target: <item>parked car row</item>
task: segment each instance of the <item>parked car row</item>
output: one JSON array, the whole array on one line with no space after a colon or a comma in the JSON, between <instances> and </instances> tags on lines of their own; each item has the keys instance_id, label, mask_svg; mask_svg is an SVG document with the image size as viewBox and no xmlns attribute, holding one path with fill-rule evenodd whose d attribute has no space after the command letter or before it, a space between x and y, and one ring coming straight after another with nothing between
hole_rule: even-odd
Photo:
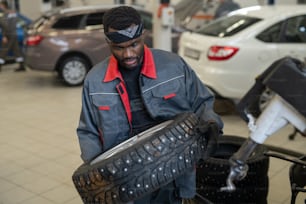
<instances>
[{"instance_id":1,"label":"parked car row","mask_svg":"<svg viewBox=\"0 0 306 204\"><path fill-rule=\"evenodd\" d=\"M207 24L195 31L173 30L172 35L172 49L184 58L193 68L205 84L218 96L231 99L235 101L240 99L252 85L256 77L260 73L276 60L288 55L304 61L306 57L306 6L302 5L275 5L271 6L255 6L241 9L233 12L224 17ZM90 6L57 10L52 10L31 23L27 31L25 56L27 66L34 70L56 71L66 84L72 86L81 84L90 68L94 65L110 55L103 31L102 19L105 11L113 7L114 5ZM147 30L146 45L152 46L153 39L152 28L153 19L152 13L136 6L142 17ZM259 103L266 103L270 95L268 94L259 99Z\"/></svg>"},{"instance_id":2,"label":"parked car row","mask_svg":"<svg viewBox=\"0 0 306 204\"><path fill-rule=\"evenodd\" d=\"M64 9L60 10L53 10L43 15L32 23L29 27L26 42L26 62L27 66L34 70L57 71L59 75L67 85L73 86L82 84L87 72L94 65L110 55L110 53L103 31L103 26L102 21L104 13L109 9L117 5L88 6ZM152 23L153 19L152 14L140 7L135 7L139 12L143 20L147 33L145 41L148 46L152 47ZM179 32L174 31L172 34L172 50L177 53L177 48Z\"/></svg>"},{"instance_id":3,"label":"parked car row","mask_svg":"<svg viewBox=\"0 0 306 204\"><path fill-rule=\"evenodd\" d=\"M274 5L272 6L255 6L241 9L233 12L193 32L184 32L181 36L179 46L179 53L193 68L204 83L218 96L231 99L235 101L239 100L251 87L254 84L256 76L263 72L267 68L275 61L286 56L290 56L298 59L304 61L306 60L306 5ZM258 98L258 106L264 106L270 98L270 91Z\"/></svg>"}]
</instances>

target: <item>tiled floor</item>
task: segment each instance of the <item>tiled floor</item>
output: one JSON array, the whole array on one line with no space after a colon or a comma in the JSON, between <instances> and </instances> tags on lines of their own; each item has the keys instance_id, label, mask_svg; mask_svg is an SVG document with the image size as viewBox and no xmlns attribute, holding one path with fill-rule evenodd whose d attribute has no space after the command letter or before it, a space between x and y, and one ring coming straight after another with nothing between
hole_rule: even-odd
<instances>
[{"instance_id":1,"label":"tiled floor","mask_svg":"<svg viewBox=\"0 0 306 204\"><path fill-rule=\"evenodd\" d=\"M79 147L75 131L78 121L81 102L81 87L66 87L61 84L53 73L30 71L18 73L13 71L16 65L4 66L0 75L0 159L0 204L78 204L82 203L71 181L72 172L81 164ZM285 204L290 203L290 188L288 178L288 171L289 163L271 158L270 175L270 190L268 198L270 204ZM306 153L306 138L299 136L293 141L288 141L287 136L293 129L289 126L267 140L269 144L277 145ZM223 115L223 119L225 123L225 133L234 135L247 136L248 131L245 123L235 115ZM301 193L296 203L302 203L306 195Z\"/></svg>"}]
</instances>

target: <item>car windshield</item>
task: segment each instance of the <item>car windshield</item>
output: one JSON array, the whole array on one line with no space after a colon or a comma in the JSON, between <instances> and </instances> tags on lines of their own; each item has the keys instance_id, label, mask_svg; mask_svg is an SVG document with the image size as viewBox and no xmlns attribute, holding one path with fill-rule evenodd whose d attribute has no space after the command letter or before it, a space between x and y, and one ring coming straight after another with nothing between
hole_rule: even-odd
<instances>
[{"instance_id":1,"label":"car windshield","mask_svg":"<svg viewBox=\"0 0 306 204\"><path fill-rule=\"evenodd\" d=\"M231 36L248 27L263 19L240 15L232 15L234 16L229 16L223 17L195 31L197 33L205 35L220 37L224 37Z\"/></svg>"}]
</instances>

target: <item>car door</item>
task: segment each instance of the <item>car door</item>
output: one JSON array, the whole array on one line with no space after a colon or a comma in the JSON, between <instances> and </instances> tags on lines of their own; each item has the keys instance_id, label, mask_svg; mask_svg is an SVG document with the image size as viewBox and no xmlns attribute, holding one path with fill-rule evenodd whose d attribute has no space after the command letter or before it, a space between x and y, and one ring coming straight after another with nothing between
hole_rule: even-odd
<instances>
[{"instance_id":1,"label":"car door","mask_svg":"<svg viewBox=\"0 0 306 204\"><path fill-rule=\"evenodd\" d=\"M86 34L86 43L82 49L86 52L87 56L92 60L93 65L101 61L107 57L111 54L107 43L105 39L105 37L103 27L103 16L105 12L105 10L101 11L89 13L85 19L84 23L84 27L86 31L88 31Z\"/></svg>"},{"instance_id":2,"label":"car door","mask_svg":"<svg viewBox=\"0 0 306 204\"><path fill-rule=\"evenodd\" d=\"M278 44L278 50L280 57L286 56L290 56L302 60L300 61L305 61L306 59L306 15L300 15L298 16L292 17L286 20L283 27L280 41Z\"/></svg>"}]
</instances>

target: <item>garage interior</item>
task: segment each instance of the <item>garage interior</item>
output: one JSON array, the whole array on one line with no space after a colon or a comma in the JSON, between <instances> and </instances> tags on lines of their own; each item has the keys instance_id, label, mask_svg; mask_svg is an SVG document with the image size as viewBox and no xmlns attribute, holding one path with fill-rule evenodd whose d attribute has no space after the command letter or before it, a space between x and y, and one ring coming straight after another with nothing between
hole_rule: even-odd
<instances>
[{"instance_id":1,"label":"garage interior","mask_svg":"<svg viewBox=\"0 0 306 204\"><path fill-rule=\"evenodd\" d=\"M25 72L16 73L17 64L10 64L2 67L0 74L0 113L1 117L0 126L0 204L79 204L83 203L71 180L72 173L81 163L79 145L76 134L76 128L78 124L81 105L81 97L82 87L67 87L56 77L54 77L55 73L33 71L29 69ZM269 183L268 204L289 204L291 197L291 190L289 176L290 162L271 157L269 169ZM248 126L237 114L233 105L225 101L216 100L216 108L222 117L224 124L224 134L239 136L247 138L249 134ZM266 144L285 148L291 150L305 153L306 138L299 134L291 141L288 136L295 130L290 124L267 139ZM296 203L304 203L306 193L300 193L297 197ZM26 0L19 0L21 8Z\"/></svg>"},{"instance_id":2,"label":"garage interior","mask_svg":"<svg viewBox=\"0 0 306 204\"><path fill-rule=\"evenodd\" d=\"M76 132L81 104L81 87L65 87L53 73L38 72L29 70L18 73L13 71L18 65L13 64L4 66L0 75L0 92L2 96L0 100L0 112L1 116L0 127L1 131L0 144L0 204L81 204L82 202L71 180L72 173L82 162L79 156L80 152ZM292 163L271 157L269 171L269 182L268 204L290 204L291 192L289 177L289 168ZM223 132L227 135L248 137L248 126L234 111L229 109L230 106L222 106L223 101L217 101L225 127ZM293 127L288 125L267 139L266 144L287 148L294 151L305 152L306 138L298 134L293 141L287 138L292 133ZM303 203L306 195L300 192L295 203Z\"/></svg>"}]
</instances>

